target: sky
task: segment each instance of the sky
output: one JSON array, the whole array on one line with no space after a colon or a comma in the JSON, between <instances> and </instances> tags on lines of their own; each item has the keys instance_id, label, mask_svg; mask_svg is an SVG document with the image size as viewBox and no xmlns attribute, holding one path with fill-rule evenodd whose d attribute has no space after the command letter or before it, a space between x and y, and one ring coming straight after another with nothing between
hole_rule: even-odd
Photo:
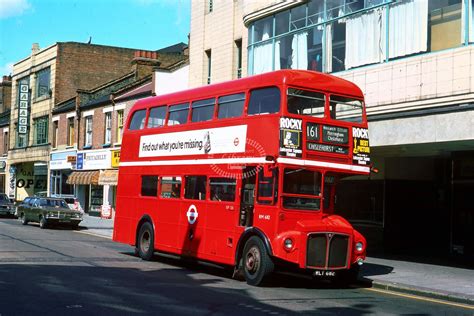
<instances>
[{"instance_id":1,"label":"sky","mask_svg":"<svg viewBox=\"0 0 474 316\"><path fill-rule=\"evenodd\" d=\"M188 39L190 19L190 0L0 0L0 78L11 73L13 64L30 55L32 43L38 43L41 48L45 48L57 42L66 42L70 41L87 43L90 39L95 44L149 50L156 50L181 42L188 43Z\"/></svg>"}]
</instances>

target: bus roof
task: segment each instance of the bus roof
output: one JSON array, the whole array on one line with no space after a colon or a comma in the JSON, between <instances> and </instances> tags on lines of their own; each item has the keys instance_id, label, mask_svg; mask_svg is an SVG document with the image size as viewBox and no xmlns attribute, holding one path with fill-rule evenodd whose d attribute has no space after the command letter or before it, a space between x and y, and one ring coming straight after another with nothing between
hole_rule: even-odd
<instances>
[{"instance_id":1,"label":"bus roof","mask_svg":"<svg viewBox=\"0 0 474 316\"><path fill-rule=\"evenodd\" d=\"M151 106L162 105L179 102L216 96L216 93L222 95L234 93L245 90L249 88L253 88L284 84L302 87L309 87L308 81L312 81L311 86L315 87L319 90L324 91L362 98L363 94L360 88L353 83L344 79L331 75L314 71L300 70L280 70L276 71L247 77L235 80L220 83L212 84L159 96L151 97L140 100L134 105L133 110L143 109Z\"/></svg>"}]
</instances>

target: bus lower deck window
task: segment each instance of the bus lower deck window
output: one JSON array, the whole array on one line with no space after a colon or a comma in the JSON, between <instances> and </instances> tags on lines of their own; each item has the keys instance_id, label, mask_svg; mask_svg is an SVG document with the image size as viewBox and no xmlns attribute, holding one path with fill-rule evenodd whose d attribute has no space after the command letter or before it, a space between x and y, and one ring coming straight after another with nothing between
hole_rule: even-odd
<instances>
[{"instance_id":1,"label":"bus lower deck window","mask_svg":"<svg viewBox=\"0 0 474 316\"><path fill-rule=\"evenodd\" d=\"M181 194L181 177L162 177L161 180L161 189L160 196L163 198L180 198Z\"/></svg>"},{"instance_id":2,"label":"bus lower deck window","mask_svg":"<svg viewBox=\"0 0 474 316\"><path fill-rule=\"evenodd\" d=\"M186 176L185 179L185 198L188 199L201 200L205 200L206 196L206 182L207 180L206 176Z\"/></svg>"},{"instance_id":3,"label":"bus lower deck window","mask_svg":"<svg viewBox=\"0 0 474 316\"><path fill-rule=\"evenodd\" d=\"M210 178L210 196L212 201L235 201L236 180L227 178Z\"/></svg>"},{"instance_id":4,"label":"bus lower deck window","mask_svg":"<svg viewBox=\"0 0 474 316\"><path fill-rule=\"evenodd\" d=\"M141 195L144 196L152 196L156 197L157 196L158 182L158 176L147 175L143 175L145 176L142 176L141 191Z\"/></svg>"}]
</instances>

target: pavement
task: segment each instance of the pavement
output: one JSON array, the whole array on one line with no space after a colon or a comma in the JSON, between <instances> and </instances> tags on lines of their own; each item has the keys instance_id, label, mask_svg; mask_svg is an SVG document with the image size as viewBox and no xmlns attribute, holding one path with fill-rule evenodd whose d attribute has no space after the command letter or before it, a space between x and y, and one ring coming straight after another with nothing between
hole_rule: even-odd
<instances>
[{"instance_id":1,"label":"pavement","mask_svg":"<svg viewBox=\"0 0 474 316\"><path fill-rule=\"evenodd\" d=\"M445 300L474 306L474 270L431 264L410 262L401 260L385 259L369 257L361 268L360 276L360 280L375 289L379 289L406 294L416 295L433 299ZM111 239L113 231L113 219L106 219L85 214L83 220L80 224L80 232Z\"/></svg>"}]
</instances>

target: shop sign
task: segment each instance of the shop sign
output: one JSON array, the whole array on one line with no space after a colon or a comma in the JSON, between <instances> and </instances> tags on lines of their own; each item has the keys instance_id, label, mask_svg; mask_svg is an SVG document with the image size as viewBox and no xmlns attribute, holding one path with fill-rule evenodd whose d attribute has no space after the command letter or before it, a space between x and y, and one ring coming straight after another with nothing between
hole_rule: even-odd
<instances>
[{"instance_id":1,"label":"shop sign","mask_svg":"<svg viewBox=\"0 0 474 316\"><path fill-rule=\"evenodd\" d=\"M21 134L27 134L28 130L28 125L29 109L28 105L29 101L29 85L24 82L19 84L19 103L18 112L19 110L18 117L18 133Z\"/></svg>"},{"instance_id":2,"label":"shop sign","mask_svg":"<svg viewBox=\"0 0 474 316\"><path fill-rule=\"evenodd\" d=\"M78 153L76 165L76 169L81 170L86 170L109 169L111 166L111 151L107 150L100 150L98 151L86 151Z\"/></svg>"},{"instance_id":3,"label":"shop sign","mask_svg":"<svg viewBox=\"0 0 474 316\"><path fill-rule=\"evenodd\" d=\"M50 164L50 168L51 170L72 169L76 159L76 151L66 151L68 152L52 153L51 155ZM71 158L73 157L74 159Z\"/></svg>"},{"instance_id":4,"label":"shop sign","mask_svg":"<svg viewBox=\"0 0 474 316\"><path fill-rule=\"evenodd\" d=\"M120 150L112 150L111 153L112 157L111 158L111 167L116 168L120 167L119 166L120 158Z\"/></svg>"}]
</instances>

